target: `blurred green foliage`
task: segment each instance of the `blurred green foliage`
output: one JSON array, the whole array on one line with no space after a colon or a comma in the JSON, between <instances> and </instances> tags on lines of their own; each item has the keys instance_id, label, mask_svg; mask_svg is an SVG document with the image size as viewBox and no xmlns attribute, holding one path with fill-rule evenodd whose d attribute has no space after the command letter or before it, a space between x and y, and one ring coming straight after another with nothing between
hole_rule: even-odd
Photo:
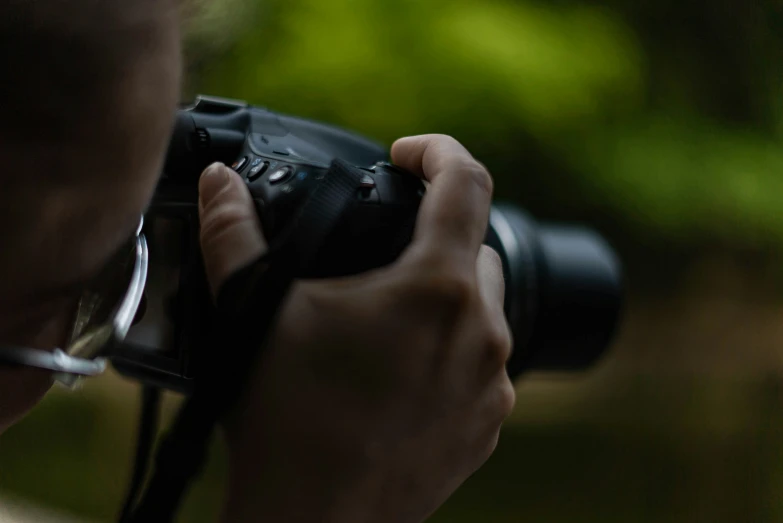
<instances>
[{"instance_id":1,"label":"blurred green foliage","mask_svg":"<svg viewBox=\"0 0 783 523\"><path fill-rule=\"evenodd\" d=\"M783 115L780 11L772 0L754 2L577 0L192 0L187 5L187 97L199 93L241 98L273 109L338 124L390 143L398 136L428 132L453 134L494 171L499 196L525 206L542 218L588 220L618 243L632 273L639 263L649 262L674 292L681 282L668 278L675 252L697 253L703 246L758 250L783 248L783 147ZM697 371L690 379L664 379L643 364L639 346L648 345L647 366L675 367L691 353L708 364L730 328L740 341L758 331L768 338L748 342L777 348L779 310L772 299L738 291L735 311L702 289L727 280L718 275L684 291L700 296L677 309L668 301L654 304L656 313L639 316L636 295L631 298L631 336L620 340L613 371L572 383L540 389L521 383L517 410L493 459L435 516L434 521L545 522L759 522L783 520L779 493L783 487L783 419L779 415L782 385L774 375L715 379ZM103 521L113 518L127 480L137 404L127 399L129 389L110 377L96 394L52 395L28 418L0 440L0 493L18 495ZM182 522L214 521L223 471L219 445L207 474L192 493ZM734 325L726 317L745 307L751 311ZM728 368L754 350L721 346L739 353ZM550 397L570 397L570 406L552 406ZM702 337L691 334L694 326L716 329Z\"/></svg>"},{"instance_id":2,"label":"blurred green foliage","mask_svg":"<svg viewBox=\"0 0 783 523\"><path fill-rule=\"evenodd\" d=\"M779 410L782 388L773 380L750 386L733 380L701 380L688 383L650 378L635 380L578 401L579 407L553 413L549 403L536 398L534 383L520 386L517 419L507 424L495 455L430 519L434 523L516 523L520 522L553 523L675 522L700 523L772 522L783 520L783 507L776 501L783 486L783 453L780 449L783 425ZM114 521L130 474L136 403L123 396L108 398L92 393L82 396L56 391L24 422L9 430L0 444L0 496L20 496L96 523ZM184 523L214 523L218 516L225 470L223 448L216 444L204 476L193 486L178 521ZM568 396L585 395L584 383L561 383ZM128 393L128 388L111 376L101 379L104 391L113 385Z\"/></svg>"},{"instance_id":3,"label":"blurred green foliage","mask_svg":"<svg viewBox=\"0 0 783 523\"><path fill-rule=\"evenodd\" d=\"M781 46L774 30L779 17L774 1L718 7L704 0L683 5L677 2L542 2L499 0L333 0L268 0L249 10L236 10L237 0L227 1L218 26L224 38L208 37L201 18L194 19L190 90L240 98L274 109L336 123L388 142L402 135L425 132L452 133L494 170L501 197L510 198L549 218L594 217L621 224L627 233L681 242L717 241L744 246L783 245L783 213L778 212L783 156L781 145Z\"/></svg>"}]
</instances>

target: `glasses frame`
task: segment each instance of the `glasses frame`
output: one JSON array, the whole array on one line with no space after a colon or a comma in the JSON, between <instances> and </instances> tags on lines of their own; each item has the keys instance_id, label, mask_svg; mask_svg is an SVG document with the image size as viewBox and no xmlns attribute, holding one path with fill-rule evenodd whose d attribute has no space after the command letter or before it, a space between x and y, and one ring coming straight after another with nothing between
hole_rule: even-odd
<instances>
[{"instance_id":1,"label":"glasses frame","mask_svg":"<svg viewBox=\"0 0 783 523\"><path fill-rule=\"evenodd\" d=\"M97 376L103 373L107 366L107 349L124 340L132 324L143 298L148 273L149 255L146 238L142 232L143 216L136 231L134 252L135 258L128 286L122 298L106 323L80 335L70 342L65 349L57 348L53 351L13 346L0 346L0 367L9 365L32 367L56 372L54 378L57 382L70 387L76 384L80 378ZM96 357L83 357L72 355L72 353L91 355Z\"/></svg>"}]
</instances>

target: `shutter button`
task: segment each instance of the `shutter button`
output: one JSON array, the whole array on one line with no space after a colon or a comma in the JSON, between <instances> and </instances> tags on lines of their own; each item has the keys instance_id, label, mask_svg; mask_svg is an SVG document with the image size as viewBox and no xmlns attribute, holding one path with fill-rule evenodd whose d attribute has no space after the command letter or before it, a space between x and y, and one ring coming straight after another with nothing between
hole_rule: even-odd
<instances>
[{"instance_id":1,"label":"shutter button","mask_svg":"<svg viewBox=\"0 0 783 523\"><path fill-rule=\"evenodd\" d=\"M269 162L262 162L258 159L259 163L253 162L253 166L248 173L248 181L252 182L259 178L267 170L269 166Z\"/></svg>"}]
</instances>

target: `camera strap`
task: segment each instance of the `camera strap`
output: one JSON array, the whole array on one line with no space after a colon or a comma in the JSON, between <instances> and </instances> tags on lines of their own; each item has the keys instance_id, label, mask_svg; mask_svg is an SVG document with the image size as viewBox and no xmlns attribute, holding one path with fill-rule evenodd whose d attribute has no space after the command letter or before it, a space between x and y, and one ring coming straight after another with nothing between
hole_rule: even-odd
<instances>
[{"instance_id":1,"label":"camera strap","mask_svg":"<svg viewBox=\"0 0 783 523\"><path fill-rule=\"evenodd\" d=\"M281 240L271 246L267 254L234 274L221 289L217 301L217 315L208 340L196 349L215 356L196 381L193 392L184 402L167 434L163 437L156 455L153 474L141 499L132 513L121 515L121 522L172 522L190 483L201 473L216 424L235 406L245 389L289 290L298 275L313 263L341 220L355 203L364 172L342 161L334 160L324 178L303 206L298 216Z\"/></svg>"}]
</instances>

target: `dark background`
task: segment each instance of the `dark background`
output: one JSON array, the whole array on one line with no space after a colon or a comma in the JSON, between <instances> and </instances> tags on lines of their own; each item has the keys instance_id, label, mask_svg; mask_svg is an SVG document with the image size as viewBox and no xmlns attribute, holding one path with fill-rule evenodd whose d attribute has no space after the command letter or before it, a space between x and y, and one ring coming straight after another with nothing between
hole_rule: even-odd
<instances>
[{"instance_id":1,"label":"dark background","mask_svg":"<svg viewBox=\"0 0 783 523\"><path fill-rule=\"evenodd\" d=\"M434 521L543 522L783 522L783 276L781 252L783 245L783 71L780 2L632 0L589 1L409 0L224 0L192 2L186 10L189 73L185 97L200 93L241 98L273 109L335 123L390 143L398 136L427 132L452 133L494 172L498 199L514 201L542 219L586 222L599 229L619 251L628 270L628 305L619 335L605 358L591 372L573 376L530 375L519 381L517 407L490 462L434 517ZM73 394L56 390L25 420L0 440L0 494L96 521L112 520L128 478L138 401L134 384L108 374ZM223 450L217 446L208 473L192 493L183 521L212 521L220 496ZM171 395L167 404L170 413L179 399Z\"/></svg>"}]
</instances>

